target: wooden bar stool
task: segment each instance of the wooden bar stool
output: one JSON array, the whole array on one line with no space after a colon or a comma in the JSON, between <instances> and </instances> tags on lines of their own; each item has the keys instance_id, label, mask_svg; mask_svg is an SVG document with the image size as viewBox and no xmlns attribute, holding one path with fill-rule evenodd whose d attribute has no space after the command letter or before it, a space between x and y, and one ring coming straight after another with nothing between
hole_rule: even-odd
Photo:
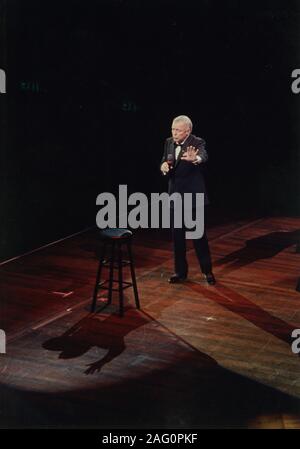
<instances>
[{"instance_id":1,"label":"wooden bar stool","mask_svg":"<svg viewBox=\"0 0 300 449\"><path fill-rule=\"evenodd\" d=\"M96 308L98 291L101 289L108 290L108 304L112 303L112 291L119 291L119 310L120 316L124 316L124 301L123 290L132 286L134 293L136 306L139 310L140 307L133 260L131 246L133 234L130 230L115 228L113 229L105 229L100 232L100 237L103 242L102 250L100 254L99 263L93 297L91 311L95 312ZM129 265L131 274L131 282L123 281L123 267ZM109 278L101 282L102 267L108 267L109 271ZM123 246L127 247L127 256L129 260L123 259ZM114 279L114 270L116 267L118 274L118 279ZM113 288L114 283L118 284L117 288ZM109 253L108 257L106 257L107 249Z\"/></svg>"}]
</instances>

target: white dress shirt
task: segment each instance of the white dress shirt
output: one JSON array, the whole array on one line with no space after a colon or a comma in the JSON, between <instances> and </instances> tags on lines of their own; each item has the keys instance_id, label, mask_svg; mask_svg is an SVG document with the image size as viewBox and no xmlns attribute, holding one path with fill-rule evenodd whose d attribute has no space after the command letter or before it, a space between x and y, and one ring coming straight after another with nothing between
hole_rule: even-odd
<instances>
[{"instance_id":1,"label":"white dress shirt","mask_svg":"<svg viewBox=\"0 0 300 449\"><path fill-rule=\"evenodd\" d=\"M175 149L175 158L177 161L180 151L181 151L181 147L179 144Z\"/></svg>"}]
</instances>

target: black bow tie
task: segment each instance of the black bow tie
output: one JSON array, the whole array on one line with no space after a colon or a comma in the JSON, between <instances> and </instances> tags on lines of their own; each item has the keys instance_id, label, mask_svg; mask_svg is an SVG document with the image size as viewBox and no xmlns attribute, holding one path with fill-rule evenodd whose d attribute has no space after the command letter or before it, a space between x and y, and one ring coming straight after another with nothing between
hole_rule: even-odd
<instances>
[{"instance_id":1,"label":"black bow tie","mask_svg":"<svg viewBox=\"0 0 300 449\"><path fill-rule=\"evenodd\" d=\"M183 144L174 142L175 147L180 146L181 148Z\"/></svg>"}]
</instances>

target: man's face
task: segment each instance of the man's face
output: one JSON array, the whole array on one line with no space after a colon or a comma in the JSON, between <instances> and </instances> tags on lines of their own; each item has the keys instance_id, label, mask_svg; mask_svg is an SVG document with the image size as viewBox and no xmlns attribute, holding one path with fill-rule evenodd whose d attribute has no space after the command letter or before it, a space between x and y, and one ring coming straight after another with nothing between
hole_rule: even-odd
<instances>
[{"instance_id":1,"label":"man's face","mask_svg":"<svg viewBox=\"0 0 300 449\"><path fill-rule=\"evenodd\" d=\"M189 126L185 123L180 121L177 121L172 123L172 136L174 140L176 143L180 143L185 140L186 137L190 134L190 130Z\"/></svg>"}]
</instances>

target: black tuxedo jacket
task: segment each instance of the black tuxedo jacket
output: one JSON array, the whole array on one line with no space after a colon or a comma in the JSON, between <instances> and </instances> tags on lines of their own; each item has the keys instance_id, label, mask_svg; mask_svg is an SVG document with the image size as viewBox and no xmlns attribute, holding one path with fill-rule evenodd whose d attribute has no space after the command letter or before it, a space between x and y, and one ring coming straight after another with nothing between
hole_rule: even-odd
<instances>
[{"instance_id":1,"label":"black tuxedo jacket","mask_svg":"<svg viewBox=\"0 0 300 449\"><path fill-rule=\"evenodd\" d=\"M175 150L177 146L172 137L166 139L164 147L164 152L161 163L166 162L170 153L173 157L174 164L172 169L168 172L169 184L168 192L170 195L175 192L182 194L185 193L204 193L204 203L205 205L209 204L203 172L203 164L208 160L208 155L205 146L205 142L203 139L190 134L182 146L181 150L175 163ZM183 160L181 160L181 157L186 150L188 146L193 146L200 151L197 154L201 157L202 162L198 164Z\"/></svg>"}]
</instances>

